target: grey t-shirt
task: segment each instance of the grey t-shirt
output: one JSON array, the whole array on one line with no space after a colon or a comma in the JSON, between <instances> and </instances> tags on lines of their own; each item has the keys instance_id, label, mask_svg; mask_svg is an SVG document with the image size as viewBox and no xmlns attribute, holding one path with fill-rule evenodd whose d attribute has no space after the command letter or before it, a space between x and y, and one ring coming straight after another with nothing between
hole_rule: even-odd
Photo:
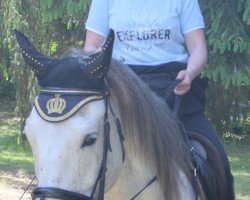
<instances>
[{"instance_id":1,"label":"grey t-shirt","mask_svg":"<svg viewBox=\"0 0 250 200\"><path fill-rule=\"evenodd\" d=\"M204 27L203 19L197 0L115 0L92 0L92 2L86 26L87 29L106 37L110 28L112 28L115 32L115 41L114 45L113 58L121 61L126 64L137 65L157 65L175 61L185 63L187 62L189 56L185 46L184 34Z\"/></svg>"}]
</instances>

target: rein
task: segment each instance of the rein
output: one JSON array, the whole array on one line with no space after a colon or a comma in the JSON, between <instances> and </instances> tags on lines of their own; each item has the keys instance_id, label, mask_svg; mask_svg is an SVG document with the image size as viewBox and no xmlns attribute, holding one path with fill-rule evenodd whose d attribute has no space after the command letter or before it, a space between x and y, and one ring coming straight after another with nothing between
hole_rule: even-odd
<instances>
[{"instance_id":1,"label":"rein","mask_svg":"<svg viewBox=\"0 0 250 200\"><path fill-rule=\"evenodd\" d=\"M137 198L144 190L157 180L157 177L155 176L148 182L149 183L145 186L136 194L130 199L128 200L133 200Z\"/></svg>"},{"instance_id":2,"label":"rein","mask_svg":"<svg viewBox=\"0 0 250 200\"><path fill-rule=\"evenodd\" d=\"M193 186L195 194L195 200L198 200L198 189L199 191L198 183L198 179L197 170L199 170L199 165L197 159L197 151L195 147L190 143L187 133L184 126L183 125L178 119L178 113L182 97L178 95L175 95L175 98L173 110L173 114L177 121L182 133L183 137L184 137L190 151L189 153L192 161L193 167ZM173 81L167 89L165 93L164 98L166 101L174 90L174 88L182 81L177 79Z\"/></svg>"}]
</instances>

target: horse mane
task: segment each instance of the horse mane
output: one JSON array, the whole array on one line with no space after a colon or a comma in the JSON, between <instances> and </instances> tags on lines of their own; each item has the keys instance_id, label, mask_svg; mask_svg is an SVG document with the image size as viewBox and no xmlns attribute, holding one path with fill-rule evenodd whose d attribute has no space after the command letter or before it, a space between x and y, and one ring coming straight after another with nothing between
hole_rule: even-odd
<instances>
[{"instance_id":1,"label":"horse mane","mask_svg":"<svg viewBox=\"0 0 250 200\"><path fill-rule=\"evenodd\" d=\"M138 152L140 157L144 158L147 163L152 167L159 182L163 193L166 200L180 200L180 195L179 186L180 170L182 170L192 184L192 177L191 172L192 166L188 152L189 151L184 143L179 127L175 118L165 102L159 97L127 66L113 59L106 78L107 85L111 95L111 106L116 105L119 111L122 125L122 129L126 140L130 140L131 148L134 148L134 152ZM81 59L85 53L80 49L73 49L65 55Z\"/></svg>"},{"instance_id":2,"label":"horse mane","mask_svg":"<svg viewBox=\"0 0 250 200\"><path fill-rule=\"evenodd\" d=\"M165 102L154 94L145 83L126 66L117 61L113 60L106 78L107 78L107 83L111 96L111 105L114 101L118 107L125 139L129 139L132 144L130 148L135 148L135 152L140 152L148 163L148 160L155 171L163 193L164 193L164 199L171 200L179 199L178 181L180 170L182 170L187 176L190 182L192 180L191 171L191 165L189 157L178 126L171 112Z\"/></svg>"}]
</instances>

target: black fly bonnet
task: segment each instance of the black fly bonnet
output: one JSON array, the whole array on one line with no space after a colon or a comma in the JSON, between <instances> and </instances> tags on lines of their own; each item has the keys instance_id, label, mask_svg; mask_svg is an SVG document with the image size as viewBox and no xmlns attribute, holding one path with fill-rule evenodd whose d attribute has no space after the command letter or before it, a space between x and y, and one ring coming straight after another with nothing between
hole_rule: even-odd
<instances>
[{"instance_id":1,"label":"black fly bonnet","mask_svg":"<svg viewBox=\"0 0 250 200\"><path fill-rule=\"evenodd\" d=\"M44 187L40 187L33 190L32 195L33 199L39 198L42 200L46 198L52 198L78 200L93 200L97 187L99 191L97 196L97 200L104 200L104 191L107 151L111 150L109 142L109 132L110 126L108 120L108 93L105 78L109 68L111 60L114 37L114 32L111 30L105 42L102 46L101 51L88 56L84 56L80 58L73 56L69 54L59 59L53 59L43 55L37 51L25 35L15 29L16 37L21 49L25 61L35 73L40 87L39 95L35 101L35 107L40 116L45 120L49 122L59 122L67 119L73 115L83 106L89 102L103 99L105 102L106 111L104 117L104 148L102 161L97 179L91 196L87 196L73 192L64 190L58 188ZM121 134L119 120L117 122L118 131L121 141L123 138Z\"/></svg>"},{"instance_id":2,"label":"black fly bonnet","mask_svg":"<svg viewBox=\"0 0 250 200\"><path fill-rule=\"evenodd\" d=\"M16 36L21 49L25 61L35 73L40 87L41 87L40 92L35 102L35 107L40 116L45 120L51 122L58 122L66 119L71 116L85 104L93 100L102 99L106 92L106 85L104 79L109 68L111 59L114 36L113 30L110 32L106 41L102 47L101 51L91 55L80 58L67 55L60 59L53 59L43 55L37 51L27 38L19 31L15 30Z\"/></svg>"}]
</instances>

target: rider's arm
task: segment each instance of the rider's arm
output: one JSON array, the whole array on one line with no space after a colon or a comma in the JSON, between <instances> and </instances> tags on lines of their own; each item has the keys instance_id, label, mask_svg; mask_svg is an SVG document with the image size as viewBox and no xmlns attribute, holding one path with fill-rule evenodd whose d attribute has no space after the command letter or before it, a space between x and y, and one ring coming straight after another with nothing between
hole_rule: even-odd
<instances>
[{"instance_id":1,"label":"rider's arm","mask_svg":"<svg viewBox=\"0 0 250 200\"><path fill-rule=\"evenodd\" d=\"M190 88L192 80L201 72L207 62L207 50L205 38L204 33L204 29L199 29L189 32L184 35L186 46L190 57L189 57L187 65L187 69L185 70L180 71L177 77L177 79L183 80L182 81L175 89L175 93L178 95L182 95L188 92Z\"/></svg>"},{"instance_id":2,"label":"rider's arm","mask_svg":"<svg viewBox=\"0 0 250 200\"><path fill-rule=\"evenodd\" d=\"M188 51L190 56L188 60L187 69L187 70L191 77L191 80L193 80L202 70L207 62L207 50L206 43L204 35L204 29L199 29L195 31L193 31L184 35L185 40Z\"/></svg>"},{"instance_id":3,"label":"rider's arm","mask_svg":"<svg viewBox=\"0 0 250 200\"><path fill-rule=\"evenodd\" d=\"M103 42L104 42L105 38L105 37L92 31L88 30L86 32L86 38L84 47L84 51L86 52L93 53L97 51L100 47Z\"/></svg>"}]
</instances>

